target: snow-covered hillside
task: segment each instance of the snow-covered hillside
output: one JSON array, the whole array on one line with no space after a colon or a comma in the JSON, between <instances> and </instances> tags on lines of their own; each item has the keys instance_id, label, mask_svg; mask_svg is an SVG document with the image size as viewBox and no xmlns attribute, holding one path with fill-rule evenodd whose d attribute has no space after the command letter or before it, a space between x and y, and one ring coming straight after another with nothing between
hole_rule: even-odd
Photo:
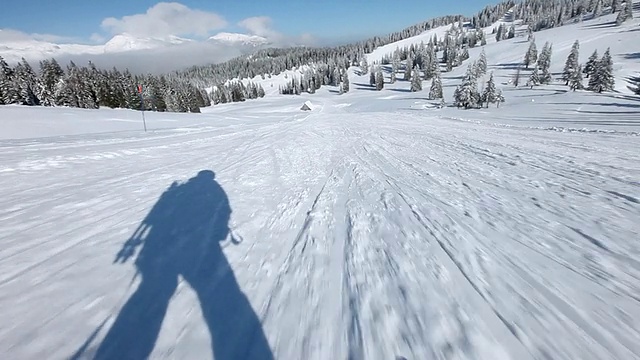
<instances>
[{"instance_id":1,"label":"snow-covered hillside","mask_svg":"<svg viewBox=\"0 0 640 360\"><path fill-rule=\"evenodd\" d=\"M205 107L202 114L144 113L149 132L144 133L140 111L0 106L0 346L1 359L108 359L139 358L212 359L640 359L640 244L640 97L630 95L623 78L637 70L637 19L620 27L608 27L606 18L536 33L537 44L553 41L552 71L560 71L573 40L580 39L582 63L593 49L610 48L615 61L616 93L573 92L560 83L531 88L506 85L527 49L525 37L485 45L489 64L507 101L497 108L461 110L426 99L427 92L408 92L409 83L401 80L378 91L369 86L369 77L350 72L351 91L339 96L337 88L323 87L314 95L278 96L278 87L301 73L297 70L252 81L261 83L268 95L262 99ZM467 64L442 76L448 102ZM372 60L399 45L394 43L369 55ZM401 43L419 42L430 34L423 34ZM309 100L312 111L299 110ZM471 62L478 54L479 48L471 50Z\"/></svg>"},{"instance_id":2,"label":"snow-covered hillside","mask_svg":"<svg viewBox=\"0 0 640 360\"><path fill-rule=\"evenodd\" d=\"M601 55L606 49L610 48L614 63L614 72L616 79L616 90L625 93L629 93L627 79L631 76L637 76L640 72L640 40L638 40L638 29L640 22L638 18L618 26L615 25L616 15L607 15L594 19L533 33L539 50L546 41L553 43L553 50L551 66L552 73L557 74L561 73L566 59L575 40L580 40L580 63L584 64L595 49ZM512 78L516 68L522 63L529 44L526 33L526 26L518 24L515 38L496 42L495 36L490 32L502 23L510 26L510 22L500 21L484 29L487 39L487 45L483 47L479 46L469 49L470 59L463 65L444 77L454 78L465 73L467 65L477 59L481 51L485 48L490 69L497 77L506 81ZM434 34L441 40L449 26L436 28L414 37L380 47L366 57L370 63L381 60L385 55L391 55L396 48L408 47L412 44L428 43ZM523 72L522 76L524 81L528 77L528 73Z\"/></svg>"}]
</instances>

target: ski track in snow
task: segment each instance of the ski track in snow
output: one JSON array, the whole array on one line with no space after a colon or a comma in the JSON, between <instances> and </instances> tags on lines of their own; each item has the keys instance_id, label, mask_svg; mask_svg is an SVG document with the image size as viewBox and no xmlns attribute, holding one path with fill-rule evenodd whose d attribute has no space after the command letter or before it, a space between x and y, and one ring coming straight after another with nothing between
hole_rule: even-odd
<instances>
[{"instance_id":1,"label":"ski track in snow","mask_svg":"<svg viewBox=\"0 0 640 360\"><path fill-rule=\"evenodd\" d=\"M0 358L68 358L82 347L89 358L138 282L133 265L112 265L113 257L160 195L173 181L184 181L202 169L212 169L229 197L232 210L231 228L245 240L238 245L224 245L224 252L242 289L252 304L276 358L425 359L557 358L624 359L639 358L640 270L636 240L640 231L640 168L637 137L614 134L541 131L524 127L504 127L419 115L414 112L357 114L358 110L326 102L320 110L304 116L283 116L280 121L178 131L165 130L136 137L115 133L95 139L79 136L61 142L54 138L2 142L2 207L0 211L0 316ZM212 351L197 299L183 281L173 297L151 357L208 358Z\"/></svg>"}]
</instances>

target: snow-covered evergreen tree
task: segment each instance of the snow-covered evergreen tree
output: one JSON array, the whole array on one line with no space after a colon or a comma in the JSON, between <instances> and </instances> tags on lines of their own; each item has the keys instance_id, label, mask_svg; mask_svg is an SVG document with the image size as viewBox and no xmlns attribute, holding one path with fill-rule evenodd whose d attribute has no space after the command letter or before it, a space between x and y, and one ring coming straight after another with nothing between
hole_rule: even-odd
<instances>
[{"instance_id":1,"label":"snow-covered evergreen tree","mask_svg":"<svg viewBox=\"0 0 640 360\"><path fill-rule=\"evenodd\" d=\"M4 59L0 55L0 105L7 104L12 104L20 102L20 98L18 89L14 81L14 73L12 68L8 65Z\"/></svg>"},{"instance_id":2,"label":"snow-covered evergreen tree","mask_svg":"<svg viewBox=\"0 0 640 360\"><path fill-rule=\"evenodd\" d=\"M496 103L498 100L498 93L494 80L493 73L491 73L481 97L481 102L486 103L487 109L489 105L489 103Z\"/></svg>"},{"instance_id":3,"label":"snow-covered evergreen tree","mask_svg":"<svg viewBox=\"0 0 640 360\"><path fill-rule=\"evenodd\" d=\"M610 54L610 50L608 47L601 59L597 62L594 73L589 79L588 89L596 92L600 93L604 91L609 91L613 90L614 85L614 81L612 64L612 60Z\"/></svg>"},{"instance_id":4,"label":"snow-covered evergreen tree","mask_svg":"<svg viewBox=\"0 0 640 360\"><path fill-rule=\"evenodd\" d=\"M345 93L349 92L350 89L350 85L348 72L346 69L343 73L342 84L342 88L344 92Z\"/></svg>"},{"instance_id":5,"label":"snow-covered evergreen tree","mask_svg":"<svg viewBox=\"0 0 640 360\"><path fill-rule=\"evenodd\" d=\"M569 54L566 60L562 75L562 80L565 81L565 85L569 85L569 81L577 75L573 74L576 72L579 66L579 61L578 63L579 55L579 42L580 41L576 40L573 45Z\"/></svg>"},{"instance_id":6,"label":"snow-covered evergreen tree","mask_svg":"<svg viewBox=\"0 0 640 360\"><path fill-rule=\"evenodd\" d=\"M64 77L64 72L58 63L54 58L50 60L44 60L40 62L39 90L40 88L39 97L43 106L55 106L55 92L57 84Z\"/></svg>"},{"instance_id":7,"label":"snow-covered evergreen tree","mask_svg":"<svg viewBox=\"0 0 640 360\"><path fill-rule=\"evenodd\" d=\"M570 89L574 91L577 90L582 89L584 88L583 83L582 72L582 68L579 64L577 67L570 75L568 83Z\"/></svg>"},{"instance_id":8,"label":"snow-covered evergreen tree","mask_svg":"<svg viewBox=\"0 0 640 360\"><path fill-rule=\"evenodd\" d=\"M413 68L412 72L411 81L411 86L410 88L411 92L415 92L423 90L422 89L422 78L420 74L420 71L417 65Z\"/></svg>"},{"instance_id":9,"label":"snow-covered evergreen tree","mask_svg":"<svg viewBox=\"0 0 640 360\"><path fill-rule=\"evenodd\" d=\"M507 38L507 39L511 39L515 37L515 33L516 29L515 28L515 24L511 24L511 25L508 31Z\"/></svg>"},{"instance_id":10,"label":"snow-covered evergreen tree","mask_svg":"<svg viewBox=\"0 0 640 360\"><path fill-rule=\"evenodd\" d=\"M596 18L601 16L602 14L602 0L596 0L593 11L593 17Z\"/></svg>"},{"instance_id":11,"label":"snow-covered evergreen tree","mask_svg":"<svg viewBox=\"0 0 640 360\"><path fill-rule=\"evenodd\" d=\"M526 53L525 52L524 63L526 68L528 69L529 65L534 64L536 63L538 55L537 52L535 41L531 41L528 49Z\"/></svg>"},{"instance_id":12,"label":"snow-covered evergreen tree","mask_svg":"<svg viewBox=\"0 0 640 360\"><path fill-rule=\"evenodd\" d=\"M404 76L404 80L408 81L411 80L412 75L413 61L410 54L409 54L406 59L405 69Z\"/></svg>"},{"instance_id":13,"label":"snow-covered evergreen tree","mask_svg":"<svg viewBox=\"0 0 640 360\"><path fill-rule=\"evenodd\" d=\"M583 72L584 73L586 74L586 78L588 78L594 74L598 60L598 54L596 49L588 59L584 67Z\"/></svg>"},{"instance_id":14,"label":"snow-covered evergreen tree","mask_svg":"<svg viewBox=\"0 0 640 360\"><path fill-rule=\"evenodd\" d=\"M533 70L530 76L528 81L528 85L532 88L540 84L540 80L538 68L537 66L534 66Z\"/></svg>"},{"instance_id":15,"label":"snow-covered evergreen tree","mask_svg":"<svg viewBox=\"0 0 640 360\"><path fill-rule=\"evenodd\" d=\"M487 61L486 54L484 49L483 48L476 63L476 73L480 76L486 74L487 70Z\"/></svg>"},{"instance_id":16,"label":"snow-covered evergreen tree","mask_svg":"<svg viewBox=\"0 0 640 360\"><path fill-rule=\"evenodd\" d=\"M377 66L375 67L372 65L370 69L370 77L369 82L370 86L375 86L376 84L376 72Z\"/></svg>"},{"instance_id":17,"label":"snow-covered evergreen tree","mask_svg":"<svg viewBox=\"0 0 640 360\"><path fill-rule=\"evenodd\" d=\"M369 69L369 65L368 65L366 56L363 55L362 57L361 66L361 71L362 75L368 74L367 73Z\"/></svg>"},{"instance_id":18,"label":"snow-covered evergreen tree","mask_svg":"<svg viewBox=\"0 0 640 360\"><path fill-rule=\"evenodd\" d=\"M505 102L505 98L504 97L501 89L498 89L497 92L497 99L496 103L498 108L500 104Z\"/></svg>"},{"instance_id":19,"label":"snow-covered evergreen tree","mask_svg":"<svg viewBox=\"0 0 640 360\"><path fill-rule=\"evenodd\" d=\"M18 89L18 94L20 98L20 104L33 106L41 104L36 94L37 88L37 78L35 73L29 63L24 58L19 62L14 69L14 75L13 79L15 83L13 88Z\"/></svg>"},{"instance_id":20,"label":"snow-covered evergreen tree","mask_svg":"<svg viewBox=\"0 0 640 360\"><path fill-rule=\"evenodd\" d=\"M340 70L337 66L336 68L334 68L330 83L330 85L335 86L339 86L341 82L341 79Z\"/></svg>"},{"instance_id":21,"label":"snow-covered evergreen tree","mask_svg":"<svg viewBox=\"0 0 640 360\"><path fill-rule=\"evenodd\" d=\"M439 63L436 52L434 43L430 42L427 47L426 52L426 56L428 60L426 63L426 67L424 67L425 79L431 79L435 75L436 69L439 71Z\"/></svg>"},{"instance_id":22,"label":"snow-covered evergreen tree","mask_svg":"<svg viewBox=\"0 0 640 360\"><path fill-rule=\"evenodd\" d=\"M441 72L439 70L439 66L436 71L432 77L432 81L429 93L429 99L442 99L443 97L443 92L441 76Z\"/></svg>"},{"instance_id":23,"label":"snow-covered evergreen tree","mask_svg":"<svg viewBox=\"0 0 640 360\"><path fill-rule=\"evenodd\" d=\"M474 73L474 69L470 66L468 68L462 84L456 88L454 95L454 104L458 107L463 107L466 109L473 107L477 107L479 105L481 98L480 94L477 88L477 80Z\"/></svg>"},{"instance_id":24,"label":"snow-covered evergreen tree","mask_svg":"<svg viewBox=\"0 0 640 360\"><path fill-rule=\"evenodd\" d=\"M541 84L549 84L551 81L551 75L549 69L550 69L552 50L552 44L546 42L542 50L538 59L538 65L540 69L541 73L540 80Z\"/></svg>"},{"instance_id":25,"label":"snow-covered evergreen tree","mask_svg":"<svg viewBox=\"0 0 640 360\"><path fill-rule=\"evenodd\" d=\"M504 25L505 24L501 24L498 28L495 35L496 37L496 41L500 41L503 40L505 30Z\"/></svg>"},{"instance_id":26,"label":"snow-covered evergreen tree","mask_svg":"<svg viewBox=\"0 0 640 360\"><path fill-rule=\"evenodd\" d=\"M392 70L390 76L390 83L392 84L396 82L396 76L398 71L400 67L400 58L398 52L399 51L395 51L393 56L392 63Z\"/></svg>"},{"instance_id":27,"label":"snow-covered evergreen tree","mask_svg":"<svg viewBox=\"0 0 640 360\"><path fill-rule=\"evenodd\" d=\"M381 67L379 66L377 66L375 72L375 86L378 91L382 90L384 86L384 78Z\"/></svg>"},{"instance_id":28,"label":"snow-covered evergreen tree","mask_svg":"<svg viewBox=\"0 0 640 360\"><path fill-rule=\"evenodd\" d=\"M469 54L468 47L464 46L461 52L460 53L459 59L460 59L457 63L458 65L462 64L462 62L468 59L469 59L470 55Z\"/></svg>"}]
</instances>

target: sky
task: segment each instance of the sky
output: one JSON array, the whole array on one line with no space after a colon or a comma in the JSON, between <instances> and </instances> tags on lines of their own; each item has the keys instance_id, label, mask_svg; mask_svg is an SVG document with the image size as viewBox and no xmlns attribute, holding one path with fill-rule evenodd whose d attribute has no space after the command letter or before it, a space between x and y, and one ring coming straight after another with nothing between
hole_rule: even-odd
<instances>
[{"instance_id":1,"label":"sky","mask_svg":"<svg viewBox=\"0 0 640 360\"><path fill-rule=\"evenodd\" d=\"M482 0L439 1L417 0L403 0L396 2L376 0L230 0L183 0L173 3L144 0L114 0L98 1L76 0L33 0L21 2L20 6L4 7L0 14L0 29L12 29L41 40L56 42L103 43L118 33L127 32L142 36L148 35L161 36L171 35L199 39L224 31L276 36L286 39L305 39L323 44L360 40L375 35L383 35L436 16L451 14L471 15L489 3Z\"/></svg>"},{"instance_id":2,"label":"sky","mask_svg":"<svg viewBox=\"0 0 640 360\"><path fill-rule=\"evenodd\" d=\"M162 2L147 0L30 0L21 2L19 6L3 7L0 12L0 56L12 65L24 58L33 64L43 59L53 57L61 63L73 61L77 64L85 64L89 61L103 68L119 67L140 73L160 73L192 66L222 62L256 50L251 44L240 41L206 41L209 37L225 32L259 36L262 44L278 47L297 45L320 46L338 45L366 39L376 35L385 35L437 16L457 14L472 15L488 4L480 0L460 0L454 3L450 1L402 0L394 3L389 0L183 0L177 2ZM152 42L152 46L140 46Z\"/></svg>"}]
</instances>

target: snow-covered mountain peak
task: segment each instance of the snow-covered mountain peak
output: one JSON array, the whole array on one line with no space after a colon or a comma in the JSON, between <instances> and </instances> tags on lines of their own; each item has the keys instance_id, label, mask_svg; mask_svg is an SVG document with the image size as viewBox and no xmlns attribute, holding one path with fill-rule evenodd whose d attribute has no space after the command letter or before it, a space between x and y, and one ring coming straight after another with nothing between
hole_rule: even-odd
<instances>
[{"instance_id":1,"label":"snow-covered mountain peak","mask_svg":"<svg viewBox=\"0 0 640 360\"><path fill-rule=\"evenodd\" d=\"M239 44L257 46L268 44L270 42L265 38L260 36L237 33L221 32L209 38L209 40L220 42L228 44Z\"/></svg>"},{"instance_id":2,"label":"snow-covered mountain peak","mask_svg":"<svg viewBox=\"0 0 640 360\"><path fill-rule=\"evenodd\" d=\"M180 44L192 41L192 40L182 38L175 36L170 36L163 38L139 37L126 33L116 35L104 45L104 52L118 52L134 50L140 50L157 48L162 46Z\"/></svg>"}]
</instances>

